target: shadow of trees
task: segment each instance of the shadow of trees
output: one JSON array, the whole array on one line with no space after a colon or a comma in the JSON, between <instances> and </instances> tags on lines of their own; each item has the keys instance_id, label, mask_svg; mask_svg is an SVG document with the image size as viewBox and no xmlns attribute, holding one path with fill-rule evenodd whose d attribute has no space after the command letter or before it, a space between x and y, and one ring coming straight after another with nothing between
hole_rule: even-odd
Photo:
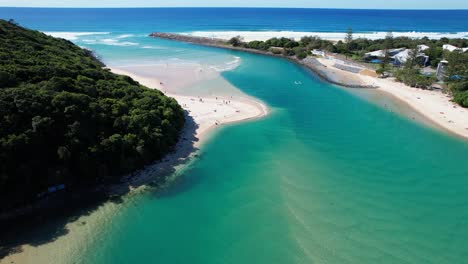
<instances>
[{"instance_id":1,"label":"shadow of trees","mask_svg":"<svg viewBox=\"0 0 468 264\"><path fill-rule=\"evenodd\" d=\"M102 205L108 202L123 203L122 197L127 194L133 189L145 185L157 187L165 184L168 176L175 172L177 166L187 163L197 152L196 144L199 140L196 135L198 126L190 115L186 111L185 115L186 123L174 151L161 160L147 166L142 170L123 177L121 182L78 191L72 193L62 192L43 199L24 209L25 213L10 219L0 219L0 259L12 254L22 252L22 245L30 245L34 247L53 242L62 236L67 235L69 231L66 226L69 223L76 222L80 217L92 214ZM165 192L169 188L163 188ZM78 224L87 224L83 222Z\"/></svg>"}]
</instances>

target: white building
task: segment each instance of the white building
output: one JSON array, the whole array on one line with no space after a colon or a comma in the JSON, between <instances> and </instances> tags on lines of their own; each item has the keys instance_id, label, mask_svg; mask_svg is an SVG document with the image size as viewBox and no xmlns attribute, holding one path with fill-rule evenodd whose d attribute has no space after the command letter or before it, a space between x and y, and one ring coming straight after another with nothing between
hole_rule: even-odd
<instances>
[{"instance_id":1,"label":"white building","mask_svg":"<svg viewBox=\"0 0 468 264\"><path fill-rule=\"evenodd\" d=\"M443 46L442 47L443 50L447 50L451 52L453 52L457 50L459 50L464 52L468 49L466 48L462 49L449 44L446 44Z\"/></svg>"},{"instance_id":2,"label":"white building","mask_svg":"<svg viewBox=\"0 0 468 264\"><path fill-rule=\"evenodd\" d=\"M403 48L399 48L397 49L390 49L388 52L395 65L401 65L405 63L409 59L411 50L409 49ZM378 51L369 52L365 54L366 57L371 58L381 58L385 57L385 50L376 50ZM416 58L420 58L424 65L428 65L427 64L430 58L423 53L419 53ZM418 48L419 52L425 51L426 50L430 48L429 46L425 45L418 45Z\"/></svg>"},{"instance_id":3,"label":"white building","mask_svg":"<svg viewBox=\"0 0 468 264\"><path fill-rule=\"evenodd\" d=\"M381 58L385 57L385 50L378 50L376 51L365 53L366 58L367 57L374 57ZM405 50L405 48L400 48L396 49L392 49L388 50L389 55L392 56L393 56L399 53L400 52Z\"/></svg>"},{"instance_id":4,"label":"white building","mask_svg":"<svg viewBox=\"0 0 468 264\"><path fill-rule=\"evenodd\" d=\"M420 51L424 51L430 48L429 46L422 44L423 45L418 45L418 50Z\"/></svg>"},{"instance_id":5,"label":"white building","mask_svg":"<svg viewBox=\"0 0 468 264\"><path fill-rule=\"evenodd\" d=\"M313 49L311 52L313 55L325 57L325 52L321 50Z\"/></svg>"},{"instance_id":6,"label":"white building","mask_svg":"<svg viewBox=\"0 0 468 264\"><path fill-rule=\"evenodd\" d=\"M402 51L391 57L394 61L394 64L398 66L401 65L405 64L411 56L412 54L411 55L412 50L408 49L406 49ZM416 57L418 59L420 59L423 65L426 66L429 61L429 56L428 56L423 53L418 53Z\"/></svg>"}]
</instances>

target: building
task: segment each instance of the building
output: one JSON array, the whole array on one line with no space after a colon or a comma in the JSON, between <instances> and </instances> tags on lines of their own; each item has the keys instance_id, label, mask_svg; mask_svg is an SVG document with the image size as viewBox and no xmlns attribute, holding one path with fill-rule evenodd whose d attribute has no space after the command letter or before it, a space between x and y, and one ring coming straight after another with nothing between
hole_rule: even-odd
<instances>
[{"instance_id":1,"label":"building","mask_svg":"<svg viewBox=\"0 0 468 264\"><path fill-rule=\"evenodd\" d=\"M465 52L468 51L468 48L460 48L449 44L445 44L444 46L443 44L443 50L450 51L450 52L457 51Z\"/></svg>"},{"instance_id":2,"label":"building","mask_svg":"<svg viewBox=\"0 0 468 264\"><path fill-rule=\"evenodd\" d=\"M399 48L397 49L392 49L388 50L388 54L390 57L390 62L396 66L400 66L404 64L410 57L411 51L410 49L403 48ZM420 52L429 49L430 47L426 45L418 45L418 49L420 53L418 53L417 57L421 64L425 66L427 65L429 61L429 57L423 53ZM371 60L371 61L377 59L384 58L385 56L385 50L376 50L378 51L369 52L365 54L366 59Z\"/></svg>"},{"instance_id":3,"label":"building","mask_svg":"<svg viewBox=\"0 0 468 264\"><path fill-rule=\"evenodd\" d=\"M402 51L391 57L392 59L392 63L396 66L400 66L406 63L411 56L412 50L408 49L406 49ZM428 64L429 60L429 56L428 56L423 53L418 53L416 57L416 58L421 65L425 66Z\"/></svg>"},{"instance_id":4,"label":"building","mask_svg":"<svg viewBox=\"0 0 468 264\"><path fill-rule=\"evenodd\" d=\"M449 61L443 60L438 64L436 75L436 76L439 81L444 81L445 77L446 78L448 62Z\"/></svg>"},{"instance_id":5,"label":"building","mask_svg":"<svg viewBox=\"0 0 468 264\"><path fill-rule=\"evenodd\" d=\"M313 55L325 57L325 52L321 50L313 49L311 52Z\"/></svg>"},{"instance_id":6,"label":"building","mask_svg":"<svg viewBox=\"0 0 468 264\"><path fill-rule=\"evenodd\" d=\"M378 50L376 51L365 53L365 57L370 58L381 58L385 57L385 50ZM393 56L405 50L405 48L400 48L396 49L392 49L388 50L388 52L389 56Z\"/></svg>"},{"instance_id":7,"label":"building","mask_svg":"<svg viewBox=\"0 0 468 264\"><path fill-rule=\"evenodd\" d=\"M420 52L423 51L424 51L430 48L429 46L422 44L423 45L418 45L418 48Z\"/></svg>"}]
</instances>

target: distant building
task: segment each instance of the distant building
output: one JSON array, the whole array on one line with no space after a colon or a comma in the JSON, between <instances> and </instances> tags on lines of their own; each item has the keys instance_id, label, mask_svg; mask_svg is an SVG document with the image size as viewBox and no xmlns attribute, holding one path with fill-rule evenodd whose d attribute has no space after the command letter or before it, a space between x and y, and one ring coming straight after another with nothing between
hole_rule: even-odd
<instances>
[{"instance_id":1,"label":"distant building","mask_svg":"<svg viewBox=\"0 0 468 264\"><path fill-rule=\"evenodd\" d=\"M369 58L381 58L385 57L385 50L378 50L376 51L365 53L365 56ZM405 50L405 48L399 48L397 49L392 49L388 50L389 56L393 56Z\"/></svg>"},{"instance_id":2,"label":"distant building","mask_svg":"<svg viewBox=\"0 0 468 264\"><path fill-rule=\"evenodd\" d=\"M411 52L413 52L409 49L404 49L406 50L402 51L395 55L391 57L393 60L393 64L397 66L400 66L406 63L411 56ZM418 60L418 62L424 66L425 66L428 64L429 60L429 56L428 56L423 53L418 53L416 57Z\"/></svg>"},{"instance_id":3,"label":"distant building","mask_svg":"<svg viewBox=\"0 0 468 264\"><path fill-rule=\"evenodd\" d=\"M397 48L399 49L392 49L388 50L388 54L389 54L391 60L390 62L395 65L398 66L404 65L410 56L411 49L401 48ZM385 56L385 50L376 50L378 51L369 52L365 54L365 57L369 60L384 58ZM429 57L423 53L418 53L417 58L421 61L419 62L425 66L426 66L429 61ZM430 47L426 45L418 45L418 49L420 52L429 49Z\"/></svg>"},{"instance_id":4,"label":"distant building","mask_svg":"<svg viewBox=\"0 0 468 264\"><path fill-rule=\"evenodd\" d=\"M423 45L418 45L418 48L420 52L423 51L424 51L430 48L429 46L422 44Z\"/></svg>"},{"instance_id":5,"label":"distant building","mask_svg":"<svg viewBox=\"0 0 468 264\"><path fill-rule=\"evenodd\" d=\"M445 77L446 78L448 62L449 61L443 60L440 62L439 63L437 69L436 76L439 81L444 81Z\"/></svg>"},{"instance_id":6,"label":"distant building","mask_svg":"<svg viewBox=\"0 0 468 264\"><path fill-rule=\"evenodd\" d=\"M449 44L445 44L444 46L443 44L443 50L449 51L451 52L455 51L459 51L466 52L468 49L468 48L460 48Z\"/></svg>"},{"instance_id":7,"label":"distant building","mask_svg":"<svg viewBox=\"0 0 468 264\"><path fill-rule=\"evenodd\" d=\"M325 52L321 50L313 49L311 52L313 55L325 57Z\"/></svg>"}]
</instances>

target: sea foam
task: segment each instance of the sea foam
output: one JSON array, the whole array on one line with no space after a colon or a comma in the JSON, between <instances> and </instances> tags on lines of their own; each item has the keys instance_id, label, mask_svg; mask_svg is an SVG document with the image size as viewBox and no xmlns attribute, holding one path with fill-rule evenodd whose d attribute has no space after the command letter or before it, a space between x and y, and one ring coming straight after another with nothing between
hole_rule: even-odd
<instances>
[{"instance_id":1,"label":"sea foam","mask_svg":"<svg viewBox=\"0 0 468 264\"><path fill-rule=\"evenodd\" d=\"M241 58L236 56L233 56L233 59L227 62L221 64L213 65L208 68L210 68L218 72L221 72L233 70L239 66L240 66L241 62Z\"/></svg>"},{"instance_id":2,"label":"sea foam","mask_svg":"<svg viewBox=\"0 0 468 264\"><path fill-rule=\"evenodd\" d=\"M69 40L75 40L80 39L78 38L82 36L101 35L107 35L111 33L109 32L43 32L46 34L57 38L61 38Z\"/></svg>"},{"instance_id":3,"label":"sea foam","mask_svg":"<svg viewBox=\"0 0 468 264\"><path fill-rule=\"evenodd\" d=\"M288 31L194 31L190 32L182 32L182 34L193 36L201 37L225 39L226 40L240 35L244 41L250 41L257 40L264 41L276 37L284 37L298 39L304 36L317 36L324 39L337 41L344 39L346 33L342 32L310 32ZM468 38L468 32L457 32L453 33L449 32L393 32L393 37L403 37L418 38L427 37L431 39L450 38ZM387 32L354 32L354 38L381 39L386 37Z\"/></svg>"}]
</instances>

